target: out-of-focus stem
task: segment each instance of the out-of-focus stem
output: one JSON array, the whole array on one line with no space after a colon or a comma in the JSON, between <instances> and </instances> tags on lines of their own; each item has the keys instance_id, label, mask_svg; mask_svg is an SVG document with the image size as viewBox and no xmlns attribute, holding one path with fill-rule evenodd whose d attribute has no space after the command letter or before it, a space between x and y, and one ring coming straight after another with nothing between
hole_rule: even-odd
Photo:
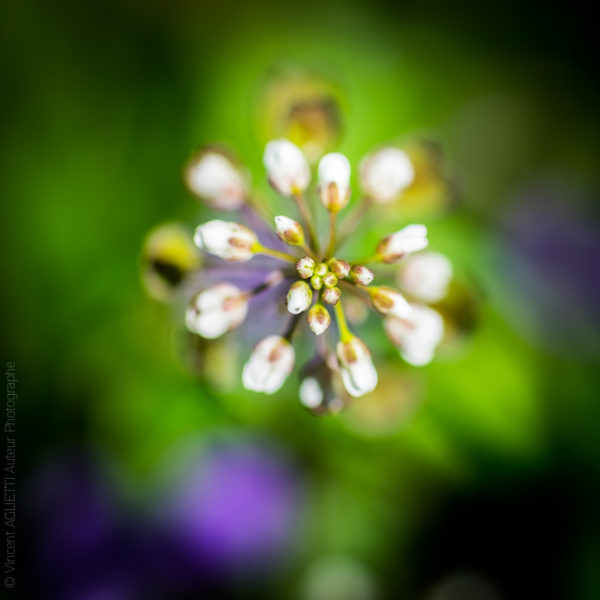
<instances>
[{"instance_id":1,"label":"out-of-focus stem","mask_svg":"<svg viewBox=\"0 0 600 600\"><path fill-rule=\"evenodd\" d=\"M348 327L344 313L341 301L338 301L334 306L335 313L338 326L340 333L340 340L343 344L349 341L354 337Z\"/></svg>"},{"instance_id":2,"label":"out-of-focus stem","mask_svg":"<svg viewBox=\"0 0 600 600\"><path fill-rule=\"evenodd\" d=\"M372 205L372 202L369 197L364 197L355 210L344 222L342 231L341 231L337 241L338 248L342 246L362 220Z\"/></svg>"},{"instance_id":3,"label":"out-of-focus stem","mask_svg":"<svg viewBox=\"0 0 600 600\"><path fill-rule=\"evenodd\" d=\"M301 316L302 315L298 314L292 316L286 330L282 335L283 338L290 342Z\"/></svg>"},{"instance_id":4,"label":"out-of-focus stem","mask_svg":"<svg viewBox=\"0 0 600 600\"><path fill-rule=\"evenodd\" d=\"M276 250L266 247L261 244L257 242L253 247L252 250L256 253L264 254L287 262L291 262L295 264L297 262L297 258L289 254Z\"/></svg>"},{"instance_id":5,"label":"out-of-focus stem","mask_svg":"<svg viewBox=\"0 0 600 600\"><path fill-rule=\"evenodd\" d=\"M318 240L317 239L313 222L304 197L301 193L298 193L293 196L295 201L302 216L305 225L308 231L311 245L314 250L314 252L318 254L319 250Z\"/></svg>"},{"instance_id":6,"label":"out-of-focus stem","mask_svg":"<svg viewBox=\"0 0 600 600\"><path fill-rule=\"evenodd\" d=\"M329 214L330 219L329 242L325 255L325 259L331 258L335 248L336 244L336 223L337 211L330 211Z\"/></svg>"}]
</instances>

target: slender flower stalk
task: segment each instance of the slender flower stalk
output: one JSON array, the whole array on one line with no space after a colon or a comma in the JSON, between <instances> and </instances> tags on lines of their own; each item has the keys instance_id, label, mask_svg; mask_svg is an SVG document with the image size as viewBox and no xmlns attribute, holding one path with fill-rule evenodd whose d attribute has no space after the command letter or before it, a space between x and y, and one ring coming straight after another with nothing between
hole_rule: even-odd
<instances>
[{"instance_id":1,"label":"slender flower stalk","mask_svg":"<svg viewBox=\"0 0 600 600\"><path fill-rule=\"evenodd\" d=\"M308 230L311 245L315 252L319 253L319 246L317 237L315 231L315 227L309 210L305 199L303 193L294 193L293 197L300 213Z\"/></svg>"}]
</instances>

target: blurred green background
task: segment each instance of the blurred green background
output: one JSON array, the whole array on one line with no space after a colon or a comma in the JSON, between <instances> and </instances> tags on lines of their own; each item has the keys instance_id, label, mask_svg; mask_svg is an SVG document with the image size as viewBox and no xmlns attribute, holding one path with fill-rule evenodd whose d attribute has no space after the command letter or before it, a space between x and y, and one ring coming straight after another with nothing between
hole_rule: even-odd
<instances>
[{"instance_id":1,"label":"blurred green background","mask_svg":"<svg viewBox=\"0 0 600 600\"><path fill-rule=\"evenodd\" d=\"M20 382L18 413L19 553L17 594L35 598L153 598L230 597L334 599L405 598L459 599L536 598L592 599L600 597L600 450L599 363L600 249L598 239L598 88L592 24L582 11L516 3L500 4L314 2L253 4L121 1L48 3L26 0L8 6L0 23L0 49L3 60L1 155L3 291L1 301L4 362L15 361ZM405 369L391 349L379 348L409 389L392 413L316 419L299 407L293 382L272 399L243 392L237 384L225 392L197 379L181 364L173 310L148 298L141 283L139 257L145 233L161 221L179 220L194 225L208 214L185 191L180 173L194 146L215 141L231 144L251 170L255 183L267 193L261 161L263 145L256 128L258 91L268 69L282 64L318 70L334 79L344 98L343 134L339 146L355 165L375 144L402 136L424 134L439 140L459 178L459 201L455 209L427 217L433 247L451 257L459 279L479 298L476 327L460 348L423 369ZM296 481L280 563L274 561L241 576L236 565L216 576L208 566L176 560L189 578L166 575L145 554L150 547L169 555L155 529L165 483L186 461L172 454L187 439L203 444L216 438L243 448L249 438ZM90 478L118 525L109 545L124 553L118 570L107 557L105 523L82 541L74 513L87 525L98 517L69 473L74 461L78 477ZM387 229L374 223L371 241ZM48 557L62 555L58 567Z\"/></svg>"}]
</instances>

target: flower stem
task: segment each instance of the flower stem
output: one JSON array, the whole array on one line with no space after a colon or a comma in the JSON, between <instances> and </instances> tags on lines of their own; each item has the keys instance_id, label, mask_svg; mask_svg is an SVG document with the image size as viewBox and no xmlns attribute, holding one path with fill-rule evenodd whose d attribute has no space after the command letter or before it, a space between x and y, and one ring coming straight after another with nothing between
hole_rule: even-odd
<instances>
[{"instance_id":1,"label":"flower stem","mask_svg":"<svg viewBox=\"0 0 600 600\"><path fill-rule=\"evenodd\" d=\"M281 336L289 342L291 342L292 337L299 322L301 315L297 314L292 316L290 320L287 328Z\"/></svg>"},{"instance_id":2,"label":"flower stem","mask_svg":"<svg viewBox=\"0 0 600 600\"><path fill-rule=\"evenodd\" d=\"M318 261L318 259L316 255L306 244L301 244L303 245L299 245L299 246L308 256L312 258L316 261Z\"/></svg>"},{"instance_id":3,"label":"flower stem","mask_svg":"<svg viewBox=\"0 0 600 600\"><path fill-rule=\"evenodd\" d=\"M340 342L345 343L349 341L354 337L348 327L342 306L341 301L338 301L334 306L334 308L340 334Z\"/></svg>"},{"instance_id":4,"label":"flower stem","mask_svg":"<svg viewBox=\"0 0 600 600\"><path fill-rule=\"evenodd\" d=\"M348 217L344 222L343 229L338 238L338 247L342 246L360 223L372 205L372 202L368 196L362 199L353 214Z\"/></svg>"},{"instance_id":5,"label":"flower stem","mask_svg":"<svg viewBox=\"0 0 600 600\"><path fill-rule=\"evenodd\" d=\"M289 254L276 250L266 247L261 244L257 242L251 249L256 253L264 254L287 262L291 262L295 264L297 262L297 258Z\"/></svg>"},{"instance_id":6,"label":"flower stem","mask_svg":"<svg viewBox=\"0 0 600 600\"><path fill-rule=\"evenodd\" d=\"M311 244L314 249L317 254L319 250L318 240L316 236L313 222L307 205L304 196L300 193L296 193L293 197L302 216L305 225L308 231Z\"/></svg>"},{"instance_id":7,"label":"flower stem","mask_svg":"<svg viewBox=\"0 0 600 600\"><path fill-rule=\"evenodd\" d=\"M331 258L335 248L336 242L336 223L337 211L329 211L330 223L330 232L329 243L327 249L325 253L325 258Z\"/></svg>"},{"instance_id":8,"label":"flower stem","mask_svg":"<svg viewBox=\"0 0 600 600\"><path fill-rule=\"evenodd\" d=\"M353 260L351 264L362 265L369 263L377 262L381 262L381 257L379 254L375 254L370 256L359 260Z\"/></svg>"},{"instance_id":9,"label":"flower stem","mask_svg":"<svg viewBox=\"0 0 600 600\"><path fill-rule=\"evenodd\" d=\"M281 282L284 278L284 274L280 271L273 271L263 282L254 288L245 293L250 297L255 296L264 291L276 285Z\"/></svg>"}]
</instances>

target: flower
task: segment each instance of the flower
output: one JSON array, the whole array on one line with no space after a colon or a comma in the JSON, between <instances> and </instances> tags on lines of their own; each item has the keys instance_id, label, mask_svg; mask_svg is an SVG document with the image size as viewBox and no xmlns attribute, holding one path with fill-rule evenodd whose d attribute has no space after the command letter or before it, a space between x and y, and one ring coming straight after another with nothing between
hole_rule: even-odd
<instances>
[{"instance_id":1,"label":"flower","mask_svg":"<svg viewBox=\"0 0 600 600\"><path fill-rule=\"evenodd\" d=\"M394 316L402 318L409 317L412 312L411 306L400 292L388 286L378 286L369 290L373 305L381 314Z\"/></svg>"},{"instance_id":2,"label":"flower","mask_svg":"<svg viewBox=\"0 0 600 600\"><path fill-rule=\"evenodd\" d=\"M254 254L258 240L254 232L241 224L217 220L213 220L196 227L194 241L197 247L228 261L248 261Z\"/></svg>"},{"instance_id":3,"label":"flower","mask_svg":"<svg viewBox=\"0 0 600 600\"><path fill-rule=\"evenodd\" d=\"M261 331L264 326L273 327L255 347L242 370L242 385L249 390L271 394L279 390L294 368L295 352L292 344L297 330L305 321L315 338L315 357L301 368L300 400L315 413L333 412L344 405L343 395L361 396L375 389L379 377L366 344L351 331L346 320L346 309L353 328L365 322L365 304L384 316L385 331L406 361L416 365L430 361L443 336L443 320L433 309L405 300L405 293L412 300L433 301L446 287L452 271L442 256L431 252L413 256L397 278L400 289L373 283L376 277L389 277L390 269L377 271L381 264L393 264L429 245L425 225L408 225L381 240L372 256L350 263L339 254L343 243L356 239L364 212L375 202L387 201L410 183L410 163L399 149L383 148L368 156L361 166L361 178L366 197L356 203L356 213L343 220L338 233L337 214L346 207L350 198L350 162L344 155L337 153L326 154L319 163L317 192L329 216L329 242L321 245L315 219L304 196L312 177L308 164L300 149L286 139L278 139L267 144L263 158L269 182L280 194L291 197L298 211L298 221L284 213L266 221L272 229L267 231L261 221L264 211L254 202L245 204L240 212L241 223L217 219L198 225L193 239L197 247L231 263L248 261L260 254L278 262L278 267L267 274L259 267L239 266L234 278L235 265L220 266L218 272L222 280L200 290L192 298L186 313L186 324L191 331L206 338L215 338L239 326L245 320L252 300L268 290L264 301L252 302L254 308L266 312L248 320L248 328ZM228 165L229 175L242 173L233 162L225 163L226 155L199 156L193 163L204 178L211 163ZM221 196L224 168L214 171L214 187L206 186L213 203ZM279 331L274 331L278 316L287 319ZM323 335L332 325L332 312L338 327ZM271 240L275 248L258 240ZM210 273L211 265L208 260L204 270ZM250 194L244 187L244 199Z\"/></svg>"},{"instance_id":4,"label":"flower","mask_svg":"<svg viewBox=\"0 0 600 600\"><path fill-rule=\"evenodd\" d=\"M184 173L184 178L186 185L192 194L201 199L205 200L210 206L222 210L231 211L240 208L246 201L248 193L248 184L241 171L227 154L215 148L208 147L195 154L186 167Z\"/></svg>"},{"instance_id":5,"label":"flower","mask_svg":"<svg viewBox=\"0 0 600 600\"><path fill-rule=\"evenodd\" d=\"M374 273L370 269L363 265L354 265L350 270L350 276L353 281L358 284L363 286L367 286L373 281L374 277Z\"/></svg>"},{"instance_id":6,"label":"flower","mask_svg":"<svg viewBox=\"0 0 600 600\"><path fill-rule=\"evenodd\" d=\"M307 279L312 277L314 273L315 263L314 259L307 257L302 257L296 264L296 269L299 275L303 279Z\"/></svg>"},{"instance_id":7,"label":"flower","mask_svg":"<svg viewBox=\"0 0 600 600\"><path fill-rule=\"evenodd\" d=\"M245 387L249 390L271 394L279 390L293 369L295 360L295 353L291 344L283 337L276 335L271 335L259 342L255 347L248 361L243 367L242 380Z\"/></svg>"},{"instance_id":8,"label":"flower","mask_svg":"<svg viewBox=\"0 0 600 600\"><path fill-rule=\"evenodd\" d=\"M246 317L248 309L247 298L237 287L228 283L221 283L200 291L193 298L186 312L186 324L189 330L202 336L211 339L216 338L237 327L243 322Z\"/></svg>"},{"instance_id":9,"label":"flower","mask_svg":"<svg viewBox=\"0 0 600 600\"><path fill-rule=\"evenodd\" d=\"M336 212L342 209L347 205L350 198L350 179L351 169L349 161L343 154L337 153L331 153L324 156L319 163L318 169L319 187L320 198L327 211Z\"/></svg>"},{"instance_id":10,"label":"flower","mask_svg":"<svg viewBox=\"0 0 600 600\"><path fill-rule=\"evenodd\" d=\"M145 238L141 258L143 273L143 279L147 292L156 299L164 301L171 300L184 284L191 273L198 269L201 263L201 254L192 242L191 231L178 223L165 223L153 229Z\"/></svg>"},{"instance_id":11,"label":"flower","mask_svg":"<svg viewBox=\"0 0 600 600\"><path fill-rule=\"evenodd\" d=\"M296 281L291 285L286 298L287 310L292 314L298 314L308 309L312 300L312 291L309 285L304 281Z\"/></svg>"},{"instance_id":12,"label":"flower","mask_svg":"<svg viewBox=\"0 0 600 600\"><path fill-rule=\"evenodd\" d=\"M304 245L304 232L302 226L297 222L285 216L276 216L274 220L277 234L281 240L291 245L300 246Z\"/></svg>"},{"instance_id":13,"label":"flower","mask_svg":"<svg viewBox=\"0 0 600 600\"><path fill-rule=\"evenodd\" d=\"M396 199L402 190L408 187L414 179L414 168L406 153L396 147L385 147L368 155L361 164L360 171L361 182L363 190L369 199L374 202L380 204L388 203Z\"/></svg>"},{"instance_id":14,"label":"flower","mask_svg":"<svg viewBox=\"0 0 600 600\"><path fill-rule=\"evenodd\" d=\"M320 303L316 303L310 310L308 314L307 321L312 332L316 335L320 335L325 332L331 323L331 318L326 308Z\"/></svg>"},{"instance_id":15,"label":"flower","mask_svg":"<svg viewBox=\"0 0 600 600\"><path fill-rule=\"evenodd\" d=\"M440 253L430 251L410 256L407 260L403 269L399 274L397 281L407 293L426 302L436 302L444 298L447 294L449 284L453 274L452 264L447 257Z\"/></svg>"},{"instance_id":16,"label":"flower","mask_svg":"<svg viewBox=\"0 0 600 600\"><path fill-rule=\"evenodd\" d=\"M323 355L318 354L302 368L300 375L299 398L302 405L313 414L318 415L339 413L347 403L348 395L337 373L338 368L336 358L333 354Z\"/></svg>"},{"instance_id":17,"label":"flower","mask_svg":"<svg viewBox=\"0 0 600 600\"><path fill-rule=\"evenodd\" d=\"M418 225L409 225L398 231L385 237L378 245L376 251L376 256L385 263L393 263L399 261L407 254L424 249L428 245L427 234L427 228L423 225Z\"/></svg>"},{"instance_id":18,"label":"flower","mask_svg":"<svg viewBox=\"0 0 600 600\"><path fill-rule=\"evenodd\" d=\"M401 318L390 316L386 318L384 324L386 333L391 341L398 347L403 358L409 363L415 366L422 366L431 362L436 348L442 340L444 329L443 319L438 312L424 305L412 305L412 312L410 318Z\"/></svg>"},{"instance_id":19,"label":"flower","mask_svg":"<svg viewBox=\"0 0 600 600\"><path fill-rule=\"evenodd\" d=\"M342 379L347 392L354 397L361 396L375 389L377 382L377 372L372 362L369 350L363 342L358 338L354 336L346 342L340 341L337 346L337 356L340 363Z\"/></svg>"},{"instance_id":20,"label":"flower","mask_svg":"<svg viewBox=\"0 0 600 600\"><path fill-rule=\"evenodd\" d=\"M304 156L298 147L288 140L280 139L267 143L263 159L267 172L269 182L275 190L286 196L291 196L302 192L307 188L310 181L310 169Z\"/></svg>"}]
</instances>

